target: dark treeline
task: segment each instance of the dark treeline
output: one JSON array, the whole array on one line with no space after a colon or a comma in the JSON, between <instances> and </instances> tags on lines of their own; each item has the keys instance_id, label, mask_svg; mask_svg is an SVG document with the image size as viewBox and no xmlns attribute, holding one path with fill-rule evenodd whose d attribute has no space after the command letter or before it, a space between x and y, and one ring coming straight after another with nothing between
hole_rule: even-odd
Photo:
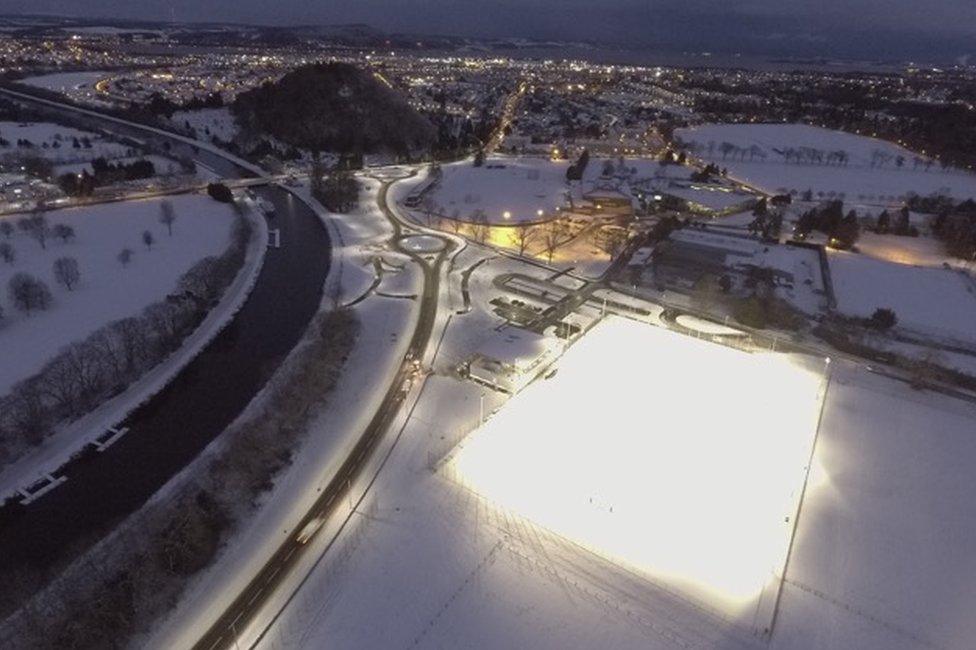
<instances>
[{"instance_id":1,"label":"dark treeline","mask_svg":"<svg viewBox=\"0 0 976 650\"><path fill-rule=\"evenodd\" d=\"M848 249L852 247L859 237L860 229L856 213L852 209L845 216L843 202L839 200L832 200L818 207L812 208L801 214L796 223L795 231L797 235L803 236L815 230L824 233L830 238L830 242L834 247Z\"/></svg>"},{"instance_id":2,"label":"dark treeline","mask_svg":"<svg viewBox=\"0 0 976 650\"><path fill-rule=\"evenodd\" d=\"M78 197L91 196L96 187L108 185L119 182L144 179L153 177L157 173L154 164L146 159L140 159L129 163L123 162L111 163L101 157L91 161L92 173L85 169L79 174L73 173L65 173L58 177L58 185L65 194Z\"/></svg>"},{"instance_id":3,"label":"dark treeline","mask_svg":"<svg viewBox=\"0 0 976 650\"><path fill-rule=\"evenodd\" d=\"M405 157L420 151L425 151L433 144L436 134L433 126L421 116L396 92L382 83L372 74L349 64L329 63L303 66L288 73L277 82L268 83L239 95L232 106L232 110L241 128L250 133L271 135L292 146L306 149L314 153L326 151L355 154L389 152Z\"/></svg>"},{"instance_id":4,"label":"dark treeline","mask_svg":"<svg viewBox=\"0 0 976 650\"><path fill-rule=\"evenodd\" d=\"M342 169L340 164L328 174L322 164L316 160L311 167L311 192L314 198L327 207L330 211L338 213L347 213L358 205L359 191L359 184L354 175L347 169Z\"/></svg>"}]
</instances>

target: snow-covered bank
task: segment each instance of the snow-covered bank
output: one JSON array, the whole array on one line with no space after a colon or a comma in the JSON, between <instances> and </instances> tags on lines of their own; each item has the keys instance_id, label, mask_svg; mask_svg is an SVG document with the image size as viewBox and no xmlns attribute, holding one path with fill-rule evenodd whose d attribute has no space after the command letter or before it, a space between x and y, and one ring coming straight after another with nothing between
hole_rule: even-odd
<instances>
[{"instance_id":1,"label":"snow-covered bank","mask_svg":"<svg viewBox=\"0 0 976 650\"><path fill-rule=\"evenodd\" d=\"M201 258L221 252L226 246L234 212L229 207L202 195L184 195L168 198L176 216L172 237L159 221L162 200L156 199L96 205L58 211L47 216L50 224L65 224L74 229L75 236L66 242L50 236L44 249L25 232L17 232L8 240L18 254L12 264L0 264L0 283L4 288L15 273L29 273L48 283L54 295L54 302L50 309L26 315L16 310L8 296L1 302L5 316L0 332L0 347L5 361L0 369L0 394L7 392L14 383L37 372L50 356L67 344L80 340L106 323L138 313L145 306L162 299L175 289L179 277ZM57 286L52 275L52 262L62 256L74 257L78 262L81 282L71 291ZM124 266L117 257L125 248L132 250L131 262ZM155 237L151 247L145 246L142 237L147 230ZM0 217L13 223L15 217Z\"/></svg>"},{"instance_id":2,"label":"snow-covered bank","mask_svg":"<svg viewBox=\"0 0 976 650\"><path fill-rule=\"evenodd\" d=\"M116 424L166 386L231 320L243 305L254 286L261 268L267 246L267 222L252 211L248 217L254 228L243 265L233 282L199 325L182 343L179 349L149 371L122 393L100 405L97 409L63 427L34 450L0 473L0 499L31 483L40 475L57 469L94 438ZM118 274L136 272L135 268L113 271L107 263L109 270L103 278L107 284L101 300L89 300L79 307L100 320L93 328L131 313L126 311L113 317L113 311L126 303L115 294L119 289ZM163 258L162 262L142 271L151 275L135 283L147 282L155 286L169 277L169 284L157 286L163 293L146 297L124 292L121 297L152 302L161 298L174 288L176 279L169 276L175 271L179 273L186 270L173 259L167 264ZM195 200L205 202L206 209L227 210L227 218L195 217L213 223L209 226L217 229L223 220L225 237L230 221L230 209L204 197L178 197L188 200L187 206L195 205ZM193 240L190 224L178 221L174 228L174 240L181 225L187 232L186 239ZM66 342L84 337L77 328L61 331L69 337ZM155 221L156 212L143 206L146 217ZM112 204L112 208L124 213L128 204ZM176 247L173 242L174 255L185 255L187 250ZM109 251L103 257L117 265L113 252ZM194 257L185 264L188 269L198 258ZM84 210L101 210L111 206L100 206ZM157 209L153 202L139 202ZM58 323L71 323L70 319L61 319ZM125 226L138 228L138 222ZM132 266L136 266L138 257L136 253ZM42 348L51 353L57 348ZM122 235L114 232L106 238ZM0 343L5 333L0 331Z\"/></svg>"}]
</instances>

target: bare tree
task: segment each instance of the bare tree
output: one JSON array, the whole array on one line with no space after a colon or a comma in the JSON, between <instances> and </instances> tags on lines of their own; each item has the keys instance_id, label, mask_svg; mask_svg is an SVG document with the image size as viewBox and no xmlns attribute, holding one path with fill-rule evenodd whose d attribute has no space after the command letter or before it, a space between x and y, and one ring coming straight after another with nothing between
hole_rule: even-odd
<instances>
[{"instance_id":1,"label":"bare tree","mask_svg":"<svg viewBox=\"0 0 976 650\"><path fill-rule=\"evenodd\" d=\"M435 200L428 194L421 202L421 206L425 219L425 223L428 227L432 227L437 215L439 207Z\"/></svg>"},{"instance_id":2,"label":"bare tree","mask_svg":"<svg viewBox=\"0 0 976 650\"><path fill-rule=\"evenodd\" d=\"M172 227L177 218L174 207L170 201L163 201L160 205L160 209L159 222L167 227L169 236L172 236Z\"/></svg>"},{"instance_id":3,"label":"bare tree","mask_svg":"<svg viewBox=\"0 0 976 650\"><path fill-rule=\"evenodd\" d=\"M0 243L0 259L1 259L8 264L12 264L16 258L16 252L13 246L5 241Z\"/></svg>"},{"instance_id":4,"label":"bare tree","mask_svg":"<svg viewBox=\"0 0 976 650\"><path fill-rule=\"evenodd\" d=\"M52 230L53 234L61 239L65 244L69 240L75 238L75 232L74 228L66 224L60 223L54 226Z\"/></svg>"},{"instance_id":5,"label":"bare tree","mask_svg":"<svg viewBox=\"0 0 976 650\"><path fill-rule=\"evenodd\" d=\"M50 233L50 229L43 211L36 211L29 217L23 218L18 222L18 226L29 236L39 243L42 249L46 249L46 241Z\"/></svg>"},{"instance_id":6,"label":"bare tree","mask_svg":"<svg viewBox=\"0 0 976 650\"><path fill-rule=\"evenodd\" d=\"M220 292L222 281L223 270L217 256L208 256L196 263L180 278L178 287L205 303L214 299Z\"/></svg>"},{"instance_id":7,"label":"bare tree","mask_svg":"<svg viewBox=\"0 0 976 650\"><path fill-rule=\"evenodd\" d=\"M49 306L52 300L51 292L44 282L27 273L18 273L11 278L8 284L8 295L17 308L29 315L33 310L44 310Z\"/></svg>"},{"instance_id":8,"label":"bare tree","mask_svg":"<svg viewBox=\"0 0 976 650\"><path fill-rule=\"evenodd\" d=\"M80 279L80 273L76 259L72 257L61 257L56 259L53 265L53 271L56 280L71 292Z\"/></svg>"},{"instance_id":9,"label":"bare tree","mask_svg":"<svg viewBox=\"0 0 976 650\"><path fill-rule=\"evenodd\" d=\"M627 239L627 232L621 227L610 226L600 230L595 242L598 246L612 258L616 257L623 249Z\"/></svg>"},{"instance_id":10,"label":"bare tree","mask_svg":"<svg viewBox=\"0 0 976 650\"><path fill-rule=\"evenodd\" d=\"M151 351L150 331L146 320L138 317L128 317L112 323L111 328L118 342L125 360L126 371L130 373L136 370L144 361L150 357Z\"/></svg>"},{"instance_id":11,"label":"bare tree","mask_svg":"<svg viewBox=\"0 0 976 650\"><path fill-rule=\"evenodd\" d=\"M490 235L490 227L487 215L484 210L478 209L472 216L472 234L474 238L478 243L483 244L487 241Z\"/></svg>"},{"instance_id":12,"label":"bare tree","mask_svg":"<svg viewBox=\"0 0 976 650\"><path fill-rule=\"evenodd\" d=\"M142 235L142 240L147 249L147 250L151 250L155 239L151 231L145 230Z\"/></svg>"},{"instance_id":13,"label":"bare tree","mask_svg":"<svg viewBox=\"0 0 976 650\"><path fill-rule=\"evenodd\" d=\"M162 351L172 350L180 340L180 336L186 319L187 311L178 303L160 302L151 304L144 310L143 314L151 330L155 335Z\"/></svg>"},{"instance_id":14,"label":"bare tree","mask_svg":"<svg viewBox=\"0 0 976 650\"><path fill-rule=\"evenodd\" d=\"M562 219L556 219L546 223L543 233L543 243L548 262L551 263L554 254L557 249L568 241L569 237L569 225Z\"/></svg>"},{"instance_id":15,"label":"bare tree","mask_svg":"<svg viewBox=\"0 0 976 650\"><path fill-rule=\"evenodd\" d=\"M125 267L130 263L133 253L131 249L127 248L123 248L119 253L117 257L118 261Z\"/></svg>"},{"instance_id":16,"label":"bare tree","mask_svg":"<svg viewBox=\"0 0 976 650\"><path fill-rule=\"evenodd\" d=\"M527 248L538 236L538 230L536 226L530 223L520 223L512 228L509 234L509 240L518 250L520 256L524 255Z\"/></svg>"},{"instance_id":17,"label":"bare tree","mask_svg":"<svg viewBox=\"0 0 976 650\"><path fill-rule=\"evenodd\" d=\"M455 234L460 234L463 227L463 222L460 218L460 212L456 207L452 212L449 221L452 229Z\"/></svg>"}]
</instances>

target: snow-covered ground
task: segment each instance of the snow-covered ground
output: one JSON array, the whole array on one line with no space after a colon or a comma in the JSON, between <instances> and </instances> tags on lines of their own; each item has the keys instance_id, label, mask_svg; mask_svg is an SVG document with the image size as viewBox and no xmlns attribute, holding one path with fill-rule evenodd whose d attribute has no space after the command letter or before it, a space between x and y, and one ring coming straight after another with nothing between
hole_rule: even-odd
<instances>
[{"instance_id":1,"label":"snow-covered ground","mask_svg":"<svg viewBox=\"0 0 976 650\"><path fill-rule=\"evenodd\" d=\"M881 235L871 232L862 232L857 241L856 247L863 254L877 259L895 263L916 266L927 266L940 267L946 264L956 267L966 266L964 261L948 256L945 250L945 246L941 241L928 236L910 237L887 235Z\"/></svg>"},{"instance_id":2,"label":"snow-covered ground","mask_svg":"<svg viewBox=\"0 0 976 650\"><path fill-rule=\"evenodd\" d=\"M891 143L864 136L799 124L711 124L676 130L675 135L686 143L696 143L701 149L695 154L728 169L731 176L770 192L813 190L815 198L842 195L849 200L860 200L878 204L897 203L909 192L925 195L935 192L944 192L960 199L976 196L976 175L958 170L942 171L936 162L926 172L924 166L915 167L914 158L918 155ZM826 152L845 151L849 157L847 165L785 162L781 151L806 147ZM755 145L759 154L746 154L744 159L734 152L723 158L721 147L726 142L746 150ZM882 166L871 167L872 155L877 150L892 158ZM898 169L895 160L899 155L904 158L904 165Z\"/></svg>"},{"instance_id":3,"label":"snow-covered ground","mask_svg":"<svg viewBox=\"0 0 976 650\"><path fill-rule=\"evenodd\" d=\"M224 141L232 141L239 131L228 107L184 111L177 111L168 119L177 129L185 129L187 125L195 131L197 138L209 142L214 136Z\"/></svg>"},{"instance_id":4,"label":"snow-covered ground","mask_svg":"<svg viewBox=\"0 0 976 650\"><path fill-rule=\"evenodd\" d=\"M436 205L435 212L450 217L456 213L461 219L470 221L477 210L483 210L490 222L502 224L551 218L558 208L567 210L570 204L567 195L571 192L575 206L581 204L583 194L602 186L617 187L629 197L631 185L636 186L642 182L666 184L669 178L686 179L691 172L688 168L675 165L662 166L656 161L648 159L622 159L603 159L591 158L584 175L582 186L577 183L570 187L565 178L569 161L552 161L546 158L509 156L491 156L482 167L475 167L470 160L444 165L442 181L430 194ZM607 160L615 166L614 178L600 180Z\"/></svg>"},{"instance_id":5,"label":"snow-covered ground","mask_svg":"<svg viewBox=\"0 0 976 650\"><path fill-rule=\"evenodd\" d=\"M480 167L475 167L469 160L442 166L443 178L438 187L429 194L440 208L438 212L451 217L456 211L462 219L470 220L476 210L483 210L491 222L539 220L538 210L550 217L556 213L556 208L567 206L566 194L571 190L564 181L568 162L552 162L546 159L493 157ZM507 211L509 218L504 218Z\"/></svg>"},{"instance_id":6,"label":"snow-covered ground","mask_svg":"<svg viewBox=\"0 0 976 650\"><path fill-rule=\"evenodd\" d=\"M0 122L0 136L9 141L8 145L0 148L0 154L13 153L28 153L42 156L57 164L66 164L90 161L99 157L110 159L134 155L134 150L119 143L109 141L97 134L57 124L42 122L32 123ZM73 143L75 137L81 142L86 138L91 142L91 147L74 148ZM30 148L18 147L16 142L21 139L29 140L34 146Z\"/></svg>"},{"instance_id":7,"label":"snow-covered ground","mask_svg":"<svg viewBox=\"0 0 976 650\"><path fill-rule=\"evenodd\" d=\"M263 638L260 648L375 647L462 648L489 650L496 648L672 648L810 650L857 648L861 650L968 649L976 633L972 616L976 597L968 585L975 566L976 527L971 517L972 486L967 468L976 460L976 440L970 434L976 409L961 402L914 391L905 385L836 361L809 481L771 640L767 641L703 609L671 589L611 563L511 511L500 509L453 479L435 452L478 417L479 388L439 375L430 378L422 400L390 462L333 547L317 562L311 575ZM648 427L663 427L653 416L660 399L647 394ZM527 449L546 430L540 425L521 431ZM707 517L702 511L684 512L690 526ZM727 424L729 442L733 445L739 432ZM600 428L592 430L595 443L603 439Z\"/></svg>"},{"instance_id":8,"label":"snow-covered ground","mask_svg":"<svg viewBox=\"0 0 976 650\"><path fill-rule=\"evenodd\" d=\"M963 402L922 392L858 369L839 372L832 384L783 595L772 649L856 648L867 650L967 649L976 637L976 594L969 579L976 571L976 524L972 515L973 487L968 468L976 461L976 438L972 434L976 408Z\"/></svg>"},{"instance_id":9,"label":"snow-covered ground","mask_svg":"<svg viewBox=\"0 0 976 650\"><path fill-rule=\"evenodd\" d=\"M976 284L958 271L939 268L917 267L882 261L855 253L830 250L829 261L838 310L849 315L868 317L878 308L889 308L895 311L900 325L935 335L943 334L973 340L976 335Z\"/></svg>"},{"instance_id":10,"label":"snow-covered ground","mask_svg":"<svg viewBox=\"0 0 976 650\"><path fill-rule=\"evenodd\" d=\"M108 77L112 73L101 71L82 71L80 72L72 72L56 73L30 77L20 80L19 83L53 91L62 92L91 88L100 80Z\"/></svg>"},{"instance_id":11,"label":"snow-covered ground","mask_svg":"<svg viewBox=\"0 0 976 650\"><path fill-rule=\"evenodd\" d=\"M51 237L44 251L37 242L18 230L10 240L18 256L13 264L0 263L0 284L5 318L0 325L0 348L4 362L0 366L0 393L6 393L14 383L37 372L50 356L69 343L82 339L106 323L135 314L147 305L162 299L175 288L177 279L199 259L222 252L228 244L233 214L230 208L200 194L170 197L177 216L172 237L158 220L161 200L151 200L109 204L49 212L48 219L51 224L64 223L74 228L76 237L66 243ZM27 316L16 310L6 291L9 278L20 272L30 273L49 284L54 300L49 310ZM79 285L71 292L55 283L52 270L53 261L63 255L77 258L81 276ZM132 262L124 269L116 257L124 247L133 250ZM146 229L153 233L156 243L148 251L141 238Z\"/></svg>"},{"instance_id":12,"label":"snow-covered ground","mask_svg":"<svg viewBox=\"0 0 976 650\"><path fill-rule=\"evenodd\" d=\"M451 476L499 507L525 517L580 546L759 634L771 625L778 582L773 577L782 573L796 504L816 430L823 380L823 364L798 365L781 355L747 353L627 319L613 318L600 323L561 357L556 374L525 389L466 441L447 470ZM779 398L760 411L753 409L748 395L779 390ZM647 373L646 369L656 364L667 371ZM649 414L645 400L655 401Z\"/></svg>"}]
</instances>

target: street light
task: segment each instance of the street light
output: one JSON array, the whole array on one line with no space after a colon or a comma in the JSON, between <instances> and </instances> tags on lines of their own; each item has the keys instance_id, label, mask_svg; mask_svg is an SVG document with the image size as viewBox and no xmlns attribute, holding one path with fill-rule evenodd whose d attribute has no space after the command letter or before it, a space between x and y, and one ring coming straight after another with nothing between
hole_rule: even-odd
<instances>
[{"instance_id":1,"label":"street light","mask_svg":"<svg viewBox=\"0 0 976 650\"><path fill-rule=\"evenodd\" d=\"M511 212L506 210L505 212L504 210L503 217L506 221L507 220L511 219Z\"/></svg>"},{"instance_id":2,"label":"street light","mask_svg":"<svg viewBox=\"0 0 976 650\"><path fill-rule=\"evenodd\" d=\"M544 212L542 209L538 209L537 212L537 216L541 218L543 216Z\"/></svg>"}]
</instances>

